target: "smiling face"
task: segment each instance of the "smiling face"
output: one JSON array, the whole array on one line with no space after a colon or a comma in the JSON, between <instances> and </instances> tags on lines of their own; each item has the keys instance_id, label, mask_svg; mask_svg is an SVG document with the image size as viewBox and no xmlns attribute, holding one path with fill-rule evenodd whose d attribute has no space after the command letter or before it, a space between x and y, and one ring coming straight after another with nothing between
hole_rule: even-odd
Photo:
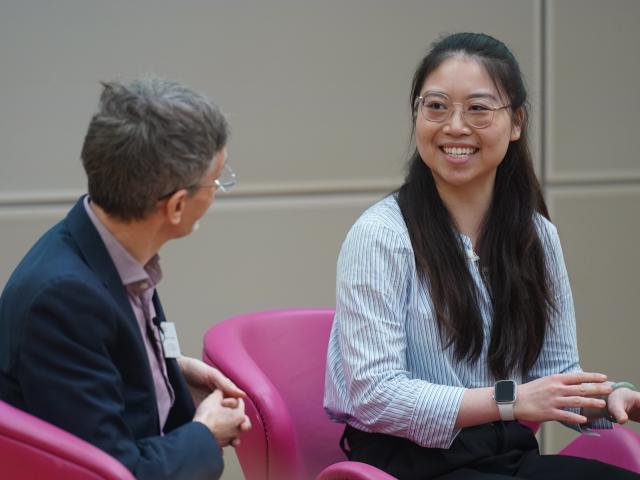
<instances>
[{"instance_id":1,"label":"smiling face","mask_svg":"<svg viewBox=\"0 0 640 480\"><path fill-rule=\"evenodd\" d=\"M420 95L432 99L447 99L455 104L453 114L440 123L426 119L418 107L415 119L416 146L421 157L432 172L440 195L492 194L497 168L503 160L510 142L518 139L520 135L520 126L516 124L510 108L503 108L495 111L491 124L483 128L472 127L462 115L462 107L472 112L486 107L499 108L508 104L508 97L499 92L483 65L471 57L456 55L445 60L426 78L420 91ZM438 109L443 107L436 102L430 108Z\"/></svg>"}]
</instances>

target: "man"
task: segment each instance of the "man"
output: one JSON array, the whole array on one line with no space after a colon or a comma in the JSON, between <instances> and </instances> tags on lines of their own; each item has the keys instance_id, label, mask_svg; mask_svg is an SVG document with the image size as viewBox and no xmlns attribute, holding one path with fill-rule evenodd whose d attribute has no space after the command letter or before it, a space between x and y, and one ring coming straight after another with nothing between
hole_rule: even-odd
<instances>
[{"instance_id":1,"label":"man","mask_svg":"<svg viewBox=\"0 0 640 480\"><path fill-rule=\"evenodd\" d=\"M189 235L212 203L217 189L228 190L236 179L225 162L228 127L225 118L209 100L178 84L151 77L127 85L105 82L97 114L92 117L81 154L88 181L88 195L81 198L64 219L41 237L13 272L0 299L0 399L71 432L113 455L140 479L218 479L223 468L221 446L238 443L238 433L251 427L242 400L244 393L218 371L192 358L181 357L174 344L171 324L166 322L155 288L162 277L157 253L167 241Z\"/></svg>"}]
</instances>

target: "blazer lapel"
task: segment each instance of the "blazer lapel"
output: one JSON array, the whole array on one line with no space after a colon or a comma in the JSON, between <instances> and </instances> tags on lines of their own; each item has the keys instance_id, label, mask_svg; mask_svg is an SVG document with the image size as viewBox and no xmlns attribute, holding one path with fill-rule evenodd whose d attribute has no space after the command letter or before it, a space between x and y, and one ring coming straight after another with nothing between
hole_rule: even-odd
<instances>
[{"instance_id":1,"label":"blazer lapel","mask_svg":"<svg viewBox=\"0 0 640 480\"><path fill-rule=\"evenodd\" d=\"M102 282L124 314L129 317L135 330L139 332L136 318L119 275L99 234L85 211L84 202L86 195L81 197L68 214L65 220L70 233L77 245L84 259L93 272ZM145 349L142 339L138 333L140 348Z\"/></svg>"}]
</instances>

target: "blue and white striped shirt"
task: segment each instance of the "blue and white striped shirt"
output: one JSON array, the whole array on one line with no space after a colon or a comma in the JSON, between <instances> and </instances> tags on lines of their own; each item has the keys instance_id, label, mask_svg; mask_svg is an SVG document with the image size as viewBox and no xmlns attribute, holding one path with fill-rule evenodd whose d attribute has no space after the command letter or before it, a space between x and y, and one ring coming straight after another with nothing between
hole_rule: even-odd
<instances>
[{"instance_id":1,"label":"blue and white striped shirt","mask_svg":"<svg viewBox=\"0 0 640 480\"><path fill-rule=\"evenodd\" d=\"M338 259L336 313L330 337L328 350L324 405L331 418L364 431L384 433L407 438L423 447L448 448L459 431L454 426L465 389L492 386L496 380L488 370L487 351L490 335L492 312L488 291L482 281L470 239L462 234L461 239L467 251L469 269L480 294L485 343L479 360L472 364L456 360L451 347L445 349L441 341L428 286L418 276L411 241L395 196L391 195L372 206L358 219L347 235ZM576 340L574 307L568 278L556 229L549 221L538 215L537 226L546 254L557 310L552 319L553 328L548 329L542 351L535 365L524 379L516 372L511 378L520 384L550 374L580 371Z\"/></svg>"}]
</instances>

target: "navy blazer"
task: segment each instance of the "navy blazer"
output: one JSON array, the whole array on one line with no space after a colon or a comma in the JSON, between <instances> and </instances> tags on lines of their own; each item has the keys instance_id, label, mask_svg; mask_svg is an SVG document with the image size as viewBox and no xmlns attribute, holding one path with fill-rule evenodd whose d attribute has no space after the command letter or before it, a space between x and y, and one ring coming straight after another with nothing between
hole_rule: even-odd
<instances>
[{"instance_id":1,"label":"navy blazer","mask_svg":"<svg viewBox=\"0 0 640 480\"><path fill-rule=\"evenodd\" d=\"M154 387L143 339L124 287L113 263L96 229L87 215L81 198L64 219L40 238L19 264L7 283L0 299L0 399L81 437L118 459L139 479L218 479L222 471L222 452L213 435L202 423L192 422L194 407L186 383L175 359L166 360L169 377L175 393L175 403L169 413L163 433L160 429ZM164 314L156 294L154 302L158 317L164 322Z\"/></svg>"}]
</instances>

